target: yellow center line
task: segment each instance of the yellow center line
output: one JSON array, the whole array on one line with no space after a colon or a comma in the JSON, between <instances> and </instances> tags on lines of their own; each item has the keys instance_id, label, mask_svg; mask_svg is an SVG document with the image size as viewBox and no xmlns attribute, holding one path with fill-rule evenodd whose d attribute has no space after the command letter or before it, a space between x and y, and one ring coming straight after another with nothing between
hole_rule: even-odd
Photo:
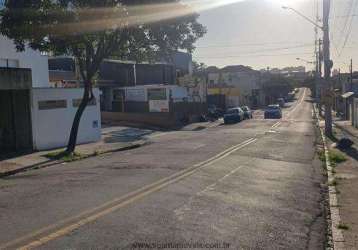
<instances>
[{"instance_id":1,"label":"yellow center line","mask_svg":"<svg viewBox=\"0 0 358 250\"><path fill-rule=\"evenodd\" d=\"M177 182L191 175L200 169L208 166L226 157L236 151L256 141L256 138L250 138L250 139L229 148L209 159L195 165L189 168L162 179L119 198L114 199L99 206L81 213L78 215L64 220L52 225L48 226L29 234L19 238L0 246L0 249L9 248L25 243L25 245L17 249L31 249L45 244L48 242L65 235L80 227L96 220L99 218L104 216L132 203L145 197L167 186ZM25 241L32 241L26 244Z\"/></svg>"}]
</instances>

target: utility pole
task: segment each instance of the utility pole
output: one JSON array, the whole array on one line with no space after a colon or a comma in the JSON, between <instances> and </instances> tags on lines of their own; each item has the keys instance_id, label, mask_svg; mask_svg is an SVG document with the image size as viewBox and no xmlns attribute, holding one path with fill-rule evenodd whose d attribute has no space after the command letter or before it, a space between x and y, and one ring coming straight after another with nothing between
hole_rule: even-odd
<instances>
[{"instance_id":1,"label":"utility pole","mask_svg":"<svg viewBox=\"0 0 358 250\"><path fill-rule=\"evenodd\" d=\"M322 54L322 39L319 39L318 42L319 46L318 51L319 60L318 61L318 68L319 76L321 79L322 75L322 57L323 59Z\"/></svg>"},{"instance_id":2,"label":"utility pole","mask_svg":"<svg viewBox=\"0 0 358 250\"><path fill-rule=\"evenodd\" d=\"M324 95L325 99L325 132L326 136L332 136L332 97L331 74L332 62L330 58L330 51L329 28L329 24L330 4L330 0L323 0L323 51L324 69L325 91Z\"/></svg>"},{"instance_id":3,"label":"utility pole","mask_svg":"<svg viewBox=\"0 0 358 250\"><path fill-rule=\"evenodd\" d=\"M323 59L322 52L322 39L319 39L318 42L318 78L318 100L317 102L319 111L319 115L322 116L322 57Z\"/></svg>"},{"instance_id":4,"label":"utility pole","mask_svg":"<svg viewBox=\"0 0 358 250\"><path fill-rule=\"evenodd\" d=\"M321 77L319 68L320 60L320 40L318 40L318 28L316 25L314 30L315 32L315 49L316 63L315 72L316 70L315 77L315 95L316 103L319 103L319 99L320 95L319 91L320 91L319 85L320 79ZM318 4L318 0L315 0L316 19L316 23L319 23L319 17Z\"/></svg>"},{"instance_id":5,"label":"utility pole","mask_svg":"<svg viewBox=\"0 0 358 250\"><path fill-rule=\"evenodd\" d=\"M353 91L353 61L351 58L350 63L350 91Z\"/></svg>"}]
</instances>

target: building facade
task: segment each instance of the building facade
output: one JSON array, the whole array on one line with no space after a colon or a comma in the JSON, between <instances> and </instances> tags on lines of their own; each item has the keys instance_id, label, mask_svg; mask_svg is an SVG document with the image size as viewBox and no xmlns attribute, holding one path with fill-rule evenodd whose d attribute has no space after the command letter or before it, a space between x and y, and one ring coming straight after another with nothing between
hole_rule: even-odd
<instances>
[{"instance_id":1,"label":"building facade","mask_svg":"<svg viewBox=\"0 0 358 250\"><path fill-rule=\"evenodd\" d=\"M37 51L27 48L22 52L17 52L14 43L10 40L0 35L0 97L1 101L0 128L0 151L43 150L67 146L70 131L78 104L82 97L83 93L83 89L74 89L52 88L49 81L48 58ZM101 126L99 100L99 90L93 90L96 96L96 100L93 105L86 108L81 120L77 144L98 141L101 136Z\"/></svg>"},{"instance_id":2,"label":"building facade","mask_svg":"<svg viewBox=\"0 0 358 250\"><path fill-rule=\"evenodd\" d=\"M221 95L225 96L225 108L246 105L253 107L259 106L261 103L261 81L260 72L253 70L248 67L240 65L235 65L233 66L228 66L222 69L212 68L210 71L210 68L207 76L208 86L208 95Z\"/></svg>"}]
</instances>

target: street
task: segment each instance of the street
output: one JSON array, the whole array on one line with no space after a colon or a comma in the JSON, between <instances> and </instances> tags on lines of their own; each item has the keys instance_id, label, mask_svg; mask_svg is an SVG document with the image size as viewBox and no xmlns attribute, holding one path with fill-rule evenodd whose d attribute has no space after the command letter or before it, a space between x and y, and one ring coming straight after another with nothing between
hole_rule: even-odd
<instances>
[{"instance_id":1,"label":"street","mask_svg":"<svg viewBox=\"0 0 358 250\"><path fill-rule=\"evenodd\" d=\"M323 170L315 152L315 133L309 89L300 89L297 100L284 110L283 120L263 120L261 114L237 124L225 125L220 123L203 130L185 130L148 134L150 144L133 150L113 153L14 175L0 180L0 249L17 249L147 249L170 248L168 244L184 247L180 245L202 243L206 248L253 249L324 249L326 233L325 217L322 205L324 199L322 185L324 181Z\"/></svg>"}]
</instances>

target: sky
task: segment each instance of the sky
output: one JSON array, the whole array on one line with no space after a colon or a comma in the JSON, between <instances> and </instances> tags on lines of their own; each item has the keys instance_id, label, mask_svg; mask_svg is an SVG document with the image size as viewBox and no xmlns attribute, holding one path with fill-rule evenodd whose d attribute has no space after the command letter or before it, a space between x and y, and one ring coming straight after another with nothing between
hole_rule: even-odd
<instances>
[{"instance_id":1,"label":"sky","mask_svg":"<svg viewBox=\"0 0 358 250\"><path fill-rule=\"evenodd\" d=\"M320 19L322 15L322 0L215 0L218 4L210 9L196 8L200 15L198 21L207 27L207 34L196 43L197 48L192 56L195 61L202 62L209 66L215 66L222 67L228 65L238 64L250 66L255 69L304 65L308 70L314 69L314 65L304 61L314 61L314 44L315 38L314 25L310 23L292 11L283 9L282 5L292 7L311 19L316 20L317 1ZM353 16L358 14L358 0L331 0L330 28L331 32L331 54L334 64L333 68L340 68L342 72L348 72L350 59L353 58L353 69L358 71L358 16ZM318 35L322 38L322 34L320 30Z\"/></svg>"}]
</instances>

